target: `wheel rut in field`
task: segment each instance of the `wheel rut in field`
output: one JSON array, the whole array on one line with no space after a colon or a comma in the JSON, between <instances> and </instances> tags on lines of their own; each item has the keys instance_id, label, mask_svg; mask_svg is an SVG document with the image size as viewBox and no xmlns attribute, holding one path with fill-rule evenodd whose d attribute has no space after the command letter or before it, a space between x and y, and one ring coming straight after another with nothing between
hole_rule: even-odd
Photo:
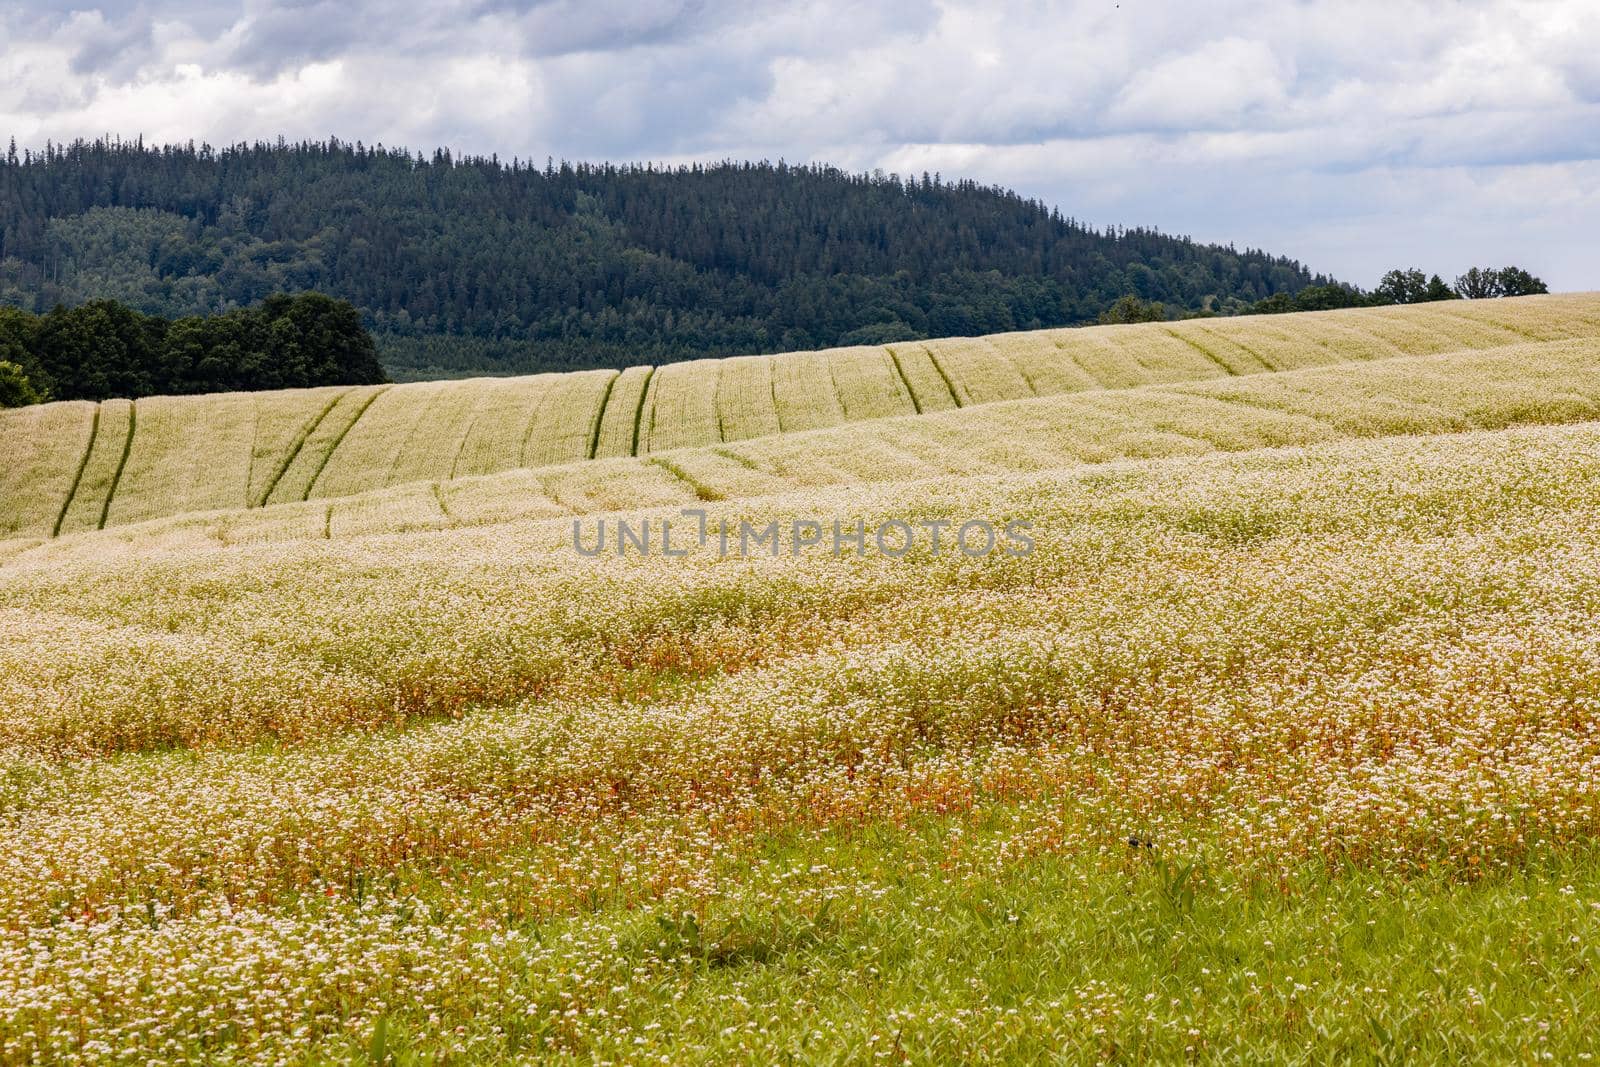
<instances>
[{"instance_id":1,"label":"wheel rut in field","mask_svg":"<svg viewBox=\"0 0 1600 1067\"><path fill-rule=\"evenodd\" d=\"M92 414L90 431L84 450L72 482L64 498L51 532L51 538L58 537L70 508L75 498L92 453L98 434L101 416L101 406L97 403Z\"/></svg>"}]
</instances>

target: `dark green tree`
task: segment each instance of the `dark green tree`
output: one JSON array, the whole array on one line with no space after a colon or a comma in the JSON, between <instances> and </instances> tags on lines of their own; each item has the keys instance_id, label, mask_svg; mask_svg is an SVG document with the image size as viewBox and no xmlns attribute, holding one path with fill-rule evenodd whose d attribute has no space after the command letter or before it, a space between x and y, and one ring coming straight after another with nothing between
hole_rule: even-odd
<instances>
[{"instance_id":1,"label":"dark green tree","mask_svg":"<svg viewBox=\"0 0 1600 1067\"><path fill-rule=\"evenodd\" d=\"M1100 315L1098 321L1102 324L1121 324L1160 321L1168 319L1166 309L1161 303L1142 300L1137 296L1130 294L1120 298L1113 305Z\"/></svg>"},{"instance_id":2,"label":"dark green tree","mask_svg":"<svg viewBox=\"0 0 1600 1067\"><path fill-rule=\"evenodd\" d=\"M315 293L271 297L260 305L210 317L192 316L173 321L142 314L115 301L98 301L75 308L58 307L42 318L12 309L0 309L0 357L17 364L41 392L47 389L60 399L84 399L369 383L386 381L373 341L353 306Z\"/></svg>"},{"instance_id":3,"label":"dark green tree","mask_svg":"<svg viewBox=\"0 0 1600 1067\"><path fill-rule=\"evenodd\" d=\"M1419 268L1391 270L1384 275L1373 292L1374 302L1382 304L1406 304L1419 303L1428 300L1429 280Z\"/></svg>"},{"instance_id":4,"label":"dark green tree","mask_svg":"<svg viewBox=\"0 0 1600 1067\"><path fill-rule=\"evenodd\" d=\"M1360 292L1352 287L1341 285L1330 284L1306 287L1292 297L1293 310L1308 311L1327 310L1364 305L1367 301Z\"/></svg>"},{"instance_id":5,"label":"dark green tree","mask_svg":"<svg viewBox=\"0 0 1600 1067\"><path fill-rule=\"evenodd\" d=\"M13 308L0 307L0 360L15 364L29 381L32 388L48 397L52 383L37 359L39 322L38 317Z\"/></svg>"},{"instance_id":6,"label":"dark green tree","mask_svg":"<svg viewBox=\"0 0 1600 1067\"><path fill-rule=\"evenodd\" d=\"M1521 296L1548 293L1548 288L1544 282L1523 269L1515 266L1501 268L1471 268L1457 278L1454 289L1459 296L1468 299L1480 299L1510 296Z\"/></svg>"},{"instance_id":7,"label":"dark green tree","mask_svg":"<svg viewBox=\"0 0 1600 1067\"><path fill-rule=\"evenodd\" d=\"M1253 314L1276 314L1287 313L1302 310L1297 304L1295 297L1287 293L1278 293L1254 303L1251 308Z\"/></svg>"},{"instance_id":8,"label":"dark green tree","mask_svg":"<svg viewBox=\"0 0 1600 1067\"><path fill-rule=\"evenodd\" d=\"M6 360L0 360L0 408L19 407L43 402L44 398L31 382L23 369L19 364Z\"/></svg>"},{"instance_id":9,"label":"dark green tree","mask_svg":"<svg viewBox=\"0 0 1600 1067\"><path fill-rule=\"evenodd\" d=\"M1448 285L1441 278L1437 273L1429 278L1424 296L1424 301L1429 302L1460 299L1459 295Z\"/></svg>"},{"instance_id":10,"label":"dark green tree","mask_svg":"<svg viewBox=\"0 0 1600 1067\"><path fill-rule=\"evenodd\" d=\"M1504 296L1519 296L1543 294L1548 293L1548 287L1543 281L1518 267L1508 266L1496 272L1500 293Z\"/></svg>"},{"instance_id":11,"label":"dark green tree","mask_svg":"<svg viewBox=\"0 0 1600 1067\"><path fill-rule=\"evenodd\" d=\"M136 397L158 392L163 384L160 366L167 322L143 315L115 301L99 300L71 309L59 306L44 317L39 329L37 356L60 398L101 400L110 397Z\"/></svg>"},{"instance_id":12,"label":"dark green tree","mask_svg":"<svg viewBox=\"0 0 1600 1067\"><path fill-rule=\"evenodd\" d=\"M371 335L364 329L359 312L347 302L334 300L320 293L303 293L293 296L272 296L258 309L268 341L262 349L270 362L286 380L284 384L372 384L387 380Z\"/></svg>"},{"instance_id":13,"label":"dark green tree","mask_svg":"<svg viewBox=\"0 0 1600 1067\"><path fill-rule=\"evenodd\" d=\"M1457 277L1455 284L1455 292L1464 299L1483 299L1503 296L1499 274L1496 270L1473 267Z\"/></svg>"}]
</instances>

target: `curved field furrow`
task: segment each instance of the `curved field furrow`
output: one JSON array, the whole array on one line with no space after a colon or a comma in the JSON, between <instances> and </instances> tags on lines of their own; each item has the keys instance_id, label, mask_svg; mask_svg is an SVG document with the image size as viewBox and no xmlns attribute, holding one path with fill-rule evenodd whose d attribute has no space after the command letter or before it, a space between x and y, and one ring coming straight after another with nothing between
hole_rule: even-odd
<instances>
[{"instance_id":1,"label":"curved field furrow","mask_svg":"<svg viewBox=\"0 0 1600 1067\"><path fill-rule=\"evenodd\" d=\"M819 352L808 353L792 353L771 357L773 376L771 389L778 422L786 433L790 433L834 426L846 421L825 353Z\"/></svg>"},{"instance_id":2,"label":"curved field furrow","mask_svg":"<svg viewBox=\"0 0 1600 1067\"><path fill-rule=\"evenodd\" d=\"M16 534L49 535L69 506L97 431L98 406L85 400L0 411L0 539Z\"/></svg>"},{"instance_id":3,"label":"curved field furrow","mask_svg":"<svg viewBox=\"0 0 1600 1067\"><path fill-rule=\"evenodd\" d=\"M487 389L468 387L445 390L435 395L434 402L426 405L407 435L404 444L396 450L386 480L388 486L420 481L450 478L465 444L468 433L477 421L487 397Z\"/></svg>"},{"instance_id":4,"label":"curved field furrow","mask_svg":"<svg viewBox=\"0 0 1600 1067\"><path fill-rule=\"evenodd\" d=\"M721 360L715 387L715 404L719 421L719 440L724 441L744 440L783 432L774 400L774 361L768 357L753 356Z\"/></svg>"},{"instance_id":5,"label":"curved field furrow","mask_svg":"<svg viewBox=\"0 0 1600 1067\"><path fill-rule=\"evenodd\" d=\"M134 405L126 400L107 400L100 405L97 430L82 466L82 471L59 527L61 535L102 528L113 489L124 466L134 424Z\"/></svg>"},{"instance_id":6,"label":"curved field furrow","mask_svg":"<svg viewBox=\"0 0 1600 1067\"><path fill-rule=\"evenodd\" d=\"M453 443L453 454L445 478L467 477L516 468L521 465L521 451L537 412L560 377L556 375L536 375L516 378L482 380L475 392L477 397L472 414Z\"/></svg>"},{"instance_id":7,"label":"curved field furrow","mask_svg":"<svg viewBox=\"0 0 1600 1067\"><path fill-rule=\"evenodd\" d=\"M534 467L588 459L602 400L606 395L617 372L608 369L556 375L530 421L517 466Z\"/></svg>"},{"instance_id":8,"label":"curved field furrow","mask_svg":"<svg viewBox=\"0 0 1600 1067\"><path fill-rule=\"evenodd\" d=\"M646 432L641 433L640 453L660 451L671 448L719 442L722 438L717 401L721 361L701 359L658 367L650 382L650 401L645 417Z\"/></svg>"},{"instance_id":9,"label":"curved field furrow","mask_svg":"<svg viewBox=\"0 0 1600 1067\"><path fill-rule=\"evenodd\" d=\"M363 532L381 532L385 508L394 508L393 530L464 524L466 515L493 516L496 522L524 515L517 500L536 481L526 514L576 513L743 499L800 489L1050 470L1078 465L1319 444L1340 439L1440 433L1600 420L1600 339L1529 344L1475 353L1455 353L1126 390L1102 390L974 407L940 414L862 421L819 430L635 457L587 461L450 483L447 509L435 502L428 482L331 501L330 534L349 528L340 512L355 509ZM304 521L297 511L268 510L173 519L92 535L113 544L211 544L306 537ZM49 558L53 547L47 542L14 558Z\"/></svg>"},{"instance_id":10,"label":"curved field furrow","mask_svg":"<svg viewBox=\"0 0 1600 1067\"><path fill-rule=\"evenodd\" d=\"M648 366L635 366L622 371L613 385L603 413L593 459L635 455L637 450L640 424L647 390L656 368Z\"/></svg>"},{"instance_id":11,"label":"curved field furrow","mask_svg":"<svg viewBox=\"0 0 1600 1067\"><path fill-rule=\"evenodd\" d=\"M919 412L887 351L876 346L828 350L830 372L845 421L850 422L914 414Z\"/></svg>"},{"instance_id":12,"label":"curved field furrow","mask_svg":"<svg viewBox=\"0 0 1600 1067\"><path fill-rule=\"evenodd\" d=\"M470 395L469 389L455 382L433 382L390 388L372 396L367 406L357 413L341 437L331 445L322 468L309 487L308 499L323 499L348 495L368 489L393 484L391 476L397 465L411 461L413 454L407 444L429 447L428 438L416 436L418 426L431 420L435 412L452 409Z\"/></svg>"},{"instance_id":13,"label":"curved field furrow","mask_svg":"<svg viewBox=\"0 0 1600 1067\"><path fill-rule=\"evenodd\" d=\"M923 343L936 368L947 381L960 406L965 406L1026 398L1035 395L1013 362L984 340L960 338L930 341Z\"/></svg>"},{"instance_id":14,"label":"curved field furrow","mask_svg":"<svg viewBox=\"0 0 1600 1067\"><path fill-rule=\"evenodd\" d=\"M954 409L962 406L949 380L935 362L926 345L920 342L907 342L887 346L897 369L913 398L918 413L929 413Z\"/></svg>"},{"instance_id":15,"label":"curved field furrow","mask_svg":"<svg viewBox=\"0 0 1600 1067\"><path fill-rule=\"evenodd\" d=\"M336 398L333 405L312 424L306 436L289 448L292 452L264 502L271 504L308 499L312 488L327 462L332 451L371 403L389 387L380 385L350 388Z\"/></svg>"},{"instance_id":16,"label":"curved field furrow","mask_svg":"<svg viewBox=\"0 0 1600 1067\"><path fill-rule=\"evenodd\" d=\"M1141 359L1145 330L1140 333L1138 344L1127 344L1125 335L1113 327L1089 327L1080 332L1058 337L1058 342L1063 358L1070 361L1101 388L1114 389L1130 388L1150 384L1157 380ZM1187 359L1193 377L1202 378L1219 376L1222 372L1212 361L1206 360L1191 350L1180 346L1180 354ZM1058 331L1059 336L1070 331Z\"/></svg>"},{"instance_id":17,"label":"curved field furrow","mask_svg":"<svg viewBox=\"0 0 1600 1067\"><path fill-rule=\"evenodd\" d=\"M0 533L31 538L138 522L168 515L355 495L387 486L450 480L508 470L761 439L861 422L1039 397L1267 375L1301 369L1600 336L1600 295L1576 295L1055 330L682 363L664 367L403 385L141 400L138 433L128 438L126 406L51 405L0 414ZM1359 417L1387 425L1381 405Z\"/></svg>"},{"instance_id":18,"label":"curved field furrow","mask_svg":"<svg viewBox=\"0 0 1600 1067\"><path fill-rule=\"evenodd\" d=\"M284 397L277 403L265 398L257 416L257 429L252 454L250 481L248 496L251 507L264 506L272 497L282 479L299 456L307 442L331 413L348 390L338 387L326 390L328 396L326 403L307 419L301 404L283 403ZM278 447L282 427L280 419L284 422L294 420L301 424L286 449Z\"/></svg>"},{"instance_id":19,"label":"curved field furrow","mask_svg":"<svg viewBox=\"0 0 1600 1067\"><path fill-rule=\"evenodd\" d=\"M1075 332L1070 330L1046 330L1026 333L997 335L987 339L995 349L1010 359L1038 395L1050 395L1099 388L1099 383L1083 370L1060 345L1064 337Z\"/></svg>"},{"instance_id":20,"label":"curved field furrow","mask_svg":"<svg viewBox=\"0 0 1600 1067\"><path fill-rule=\"evenodd\" d=\"M194 426L186 398L154 397L141 400L136 405L137 429L119 486L130 491L117 493L109 500L108 525L135 522L165 514L246 507L252 503L249 490L257 444L258 397L236 392L214 397L204 429ZM304 401L297 396L293 407L303 409ZM286 450L281 439L274 451Z\"/></svg>"}]
</instances>

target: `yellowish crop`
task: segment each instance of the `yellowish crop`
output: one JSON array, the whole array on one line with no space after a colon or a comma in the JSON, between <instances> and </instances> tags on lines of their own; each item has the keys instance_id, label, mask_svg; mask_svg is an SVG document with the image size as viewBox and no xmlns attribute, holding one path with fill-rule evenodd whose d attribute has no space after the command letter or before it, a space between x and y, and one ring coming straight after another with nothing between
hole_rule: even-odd
<instances>
[{"instance_id":1,"label":"yellowish crop","mask_svg":"<svg viewBox=\"0 0 1600 1067\"><path fill-rule=\"evenodd\" d=\"M1126 390L1100 390L909 417L888 418L704 447L397 487L319 502L313 511L296 505L182 517L109 530L93 536L108 544L210 545L461 526L508 520L733 499L829 486L1050 470L1081 464L1309 445L1345 438L1432 433L1600 419L1600 341L1576 340L1515 345L1492 349ZM74 550L32 543L13 550L26 558L54 559Z\"/></svg>"},{"instance_id":2,"label":"yellowish crop","mask_svg":"<svg viewBox=\"0 0 1600 1067\"><path fill-rule=\"evenodd\" d=\"M262 495L256 497L254 506L306 500L325 469L332 451L340 446L354 425L389 387L385 386L367 386L348 389L319 404L316 397L296 391L285 391L282 396L295 400L304 398L301 428L280 457L262 457L263 465L273 468L273 474ZM268 394L257 394L264 400Z\"/></svg>"},{"instance_id":3,"label":"yellowish crop","mask_svg":"<svg viewBox=\"0 0 1600 1067\"><path fill-rule=\"evenodd\" d=\"M0 495L0 530L27 537L94 529L195 511L341 497L416 481L442 481L520 468L706 446L890 417L1083 391L1180 383L1392 358L1594 337L1600 298L1579 295L1428 306L1047 331L675 364L666 367L350 389L155 399L142 402L143 424L122 400L96 410L77 403L36 413L0 412L0 442L18 490ZM44 433L40 418L83 428ZM95 437L74 448L91 426Z\"/></svg>"},{"instance_id":4,"label":"yellowish crop","mask_svg":"<svg viewBox=\"0 0 1600 1067\"><path fill-rule=\"evenodd\" d=\"M7 536L30 532L51 535L63 516L63 502L69 500L89 443L97 428L98 406L85 402L68 402L22 408L0 414L6 432L0 434L0 517L0 532Z\"/></svg>"},{"instance_id":5,"label":"yellowish crop","mask_svg":"<svg viewBox=\"0 0 1600 1067\"><path fill-rule=\"evenodd\" d=\"M54 532L58 534L103 528L106 524L110 498L118 488L128 457L136 422L136 411L133 403L126 400L109 400L99 405L91 422L91 436L64 497L60 501ZM19 527L18 532L35 533L44 531ZM48 451L59 457L60 451L52 444Z\"/></svg>"},{"instance_id":6,"label":"yellowish crop","mask_svg":"<svg viewBox=\"0 0 1600 1067\"><path fill-rule=\"evenodd\" d=\"M646 392L654 373L653 366L629 367L621 372L615 380L603 406L600 429L591 458L606 458L637 455L637 443Z\"/></svg>"},{"instance_id":7,"label":"yellowish crop","mask_svg":"<svg viewBox=\"0 0 1600 1067\"><path fill-rule=\"evenodd\" d=\"M712 518L947 511L1030 516L1042 549L1027 559L918 558L576 559L561 523L142 557L97 551L43 568L8 566L3 605L9 832L0 848L0 1032L10 1049L161 1049L169 1042L238 1042L251 1056L292 1055L370 1033L377 1016L406 1004L461 1026L480 1056L503 1047L505 1021L549 1011L543 999L593 967L609 976L608 1013L640 1011L671 967L652 951L614 970L611 942L634 909L839 904L843 937L877 893L869 870L800 875L755 861L769 837L923 819L982 816L971 875L1056 855L1115 865L1133 838L1260 879L1297 878L1308 861L1479 876L1573 848L1600 828L1591 716L1600 706L1593 605L1600 596L1597 431L1589 427L1350 444L1314 453L1192 460L975 486L963 480L714 510ZM595 1048L609 1026L585 1015L546 1047ZM143 751L178 744L187 754L58 763L65 751ZM568 925L552 956L526 931L556 920ZM274 754L238 747L265 735L304 745ZM366 731L417 716L446 721L399 733ZM119 994L85 1001L82 982ZM69 1013L83 1030L46 1024Z\"/></svg>"},{"instance_id":8,"label":"yellowish crop","mask_svg":"<svg viewBox=\"0 0 1600 1067\"><path fill-rule=\"evenodd\" d=\"M718 415L718 441L743 440L782 432L773 398L775 394L773 361L759 357L743 357L717 361L717 373L713 397Z\"/></svg>"},{"instance_id":9,"label":"yellowish crop","mask_svg":"<svg viewBox=\"0 0 1600 1067\"><path fill-rule=\"evenodd\" d=\"M717 360L694 360L660 367L651 378L646 408L641 426L640 453L722 440L717 401L721 362Z\"/></svg>"}]
</instances>

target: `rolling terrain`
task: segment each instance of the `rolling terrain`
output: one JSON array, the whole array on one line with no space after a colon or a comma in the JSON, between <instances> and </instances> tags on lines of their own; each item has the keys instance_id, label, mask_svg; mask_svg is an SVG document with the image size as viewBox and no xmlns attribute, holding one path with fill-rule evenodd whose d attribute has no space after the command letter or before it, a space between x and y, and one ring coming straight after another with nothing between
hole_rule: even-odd
<instances>
[{"instance_id":1,"label":"rolling terrain","mask_svg":"<svg viewBox=\"0 0 1600 1067\"><path fill-rule=\"evenodd\" d=\"M902 416L711 446L687 447L646 456L570 462L483 476L404 484L328 499L175 516L108 529L88 539L109 545L197 546L403 532L668 506L686 507L829 487L961 477L993 477L1121 461L1312 445L1355 438L1458 432L1600 419L1600 338L1522 344L1244 377L1059 395L918 416ZM0 557L52 559L80 550L45 538L13 538L0 541Z\"/></svg>"},{"instance_id":2,"label":"rolling terrain","mask_svg":"<svg viewBox=\"0 0 1600 1067\"><path fill-rule=\"evenodd\" d=\"M723 444L898 416L933 414L1005 401L1257 375L1312 367L1593 336L1600 324L1600 298L1559 296L1411 308L1389 308L1048 331L629 368L512 378L58 404L0 413L0 539L55 536L184 513L336 498L412 483L445 483L488 473Z\"/></svg>"},{"instance_id":3,"label":"rolling terrain","mask_svg":"<svg viewBox=\"0 0 1600 1067\"><path fill-rule=\"evenodd\" d=\"M28 408L0 420L0 1061L330 1062L1205 1062L1579 1060L1599 1052L1600 751L1600 295L1578 295L1026 334L517 379ZM575 553L573 524L678 522L690 506L710 524L1027 522L1032 552L827 551Z\"/></svg>"}]
</instances>

